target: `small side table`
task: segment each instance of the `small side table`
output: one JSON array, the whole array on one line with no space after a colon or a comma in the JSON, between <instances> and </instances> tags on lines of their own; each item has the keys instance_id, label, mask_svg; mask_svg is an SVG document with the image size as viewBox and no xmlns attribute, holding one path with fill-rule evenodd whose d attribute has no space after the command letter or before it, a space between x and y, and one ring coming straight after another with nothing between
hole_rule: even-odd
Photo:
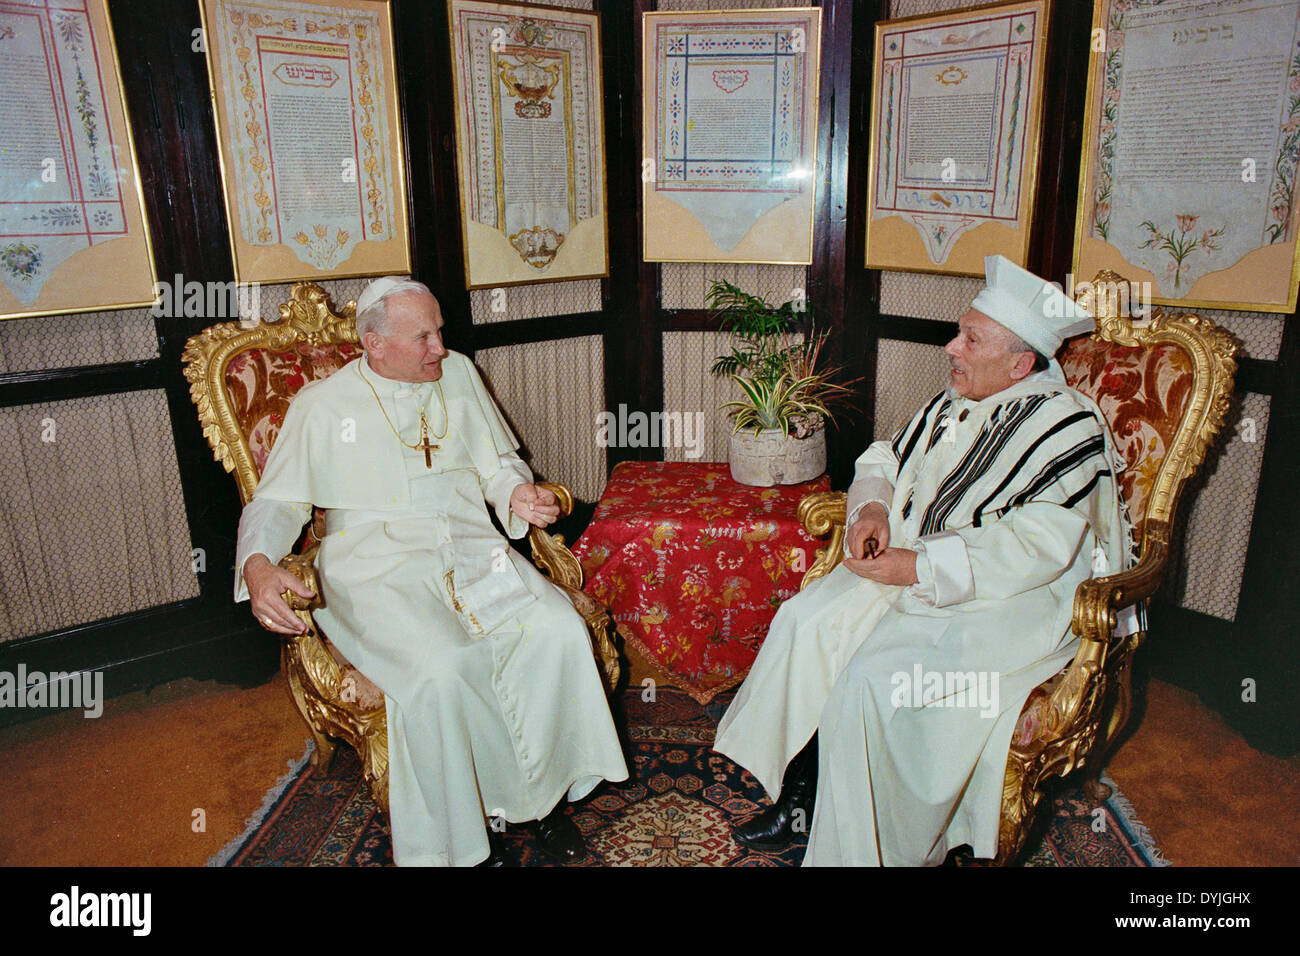
<instances>
[{"instance_id":1,"label":"small side table","mask_svg":"<svg viewBox=\"0 0 1300 956\"><path fill-rule=\"evenodd\" d=\"M830 490L827 475L805 484L758 488L733 482L727 463L663 462L623 462L616 467L587 529L572 548L584 569L585 591L608 607L626 646L649 664L650 669L703 703L745 679L778 606L797 591L822 542L807 534L797 520L797 505L807 493Z\"/></svg>"}]
</instances>

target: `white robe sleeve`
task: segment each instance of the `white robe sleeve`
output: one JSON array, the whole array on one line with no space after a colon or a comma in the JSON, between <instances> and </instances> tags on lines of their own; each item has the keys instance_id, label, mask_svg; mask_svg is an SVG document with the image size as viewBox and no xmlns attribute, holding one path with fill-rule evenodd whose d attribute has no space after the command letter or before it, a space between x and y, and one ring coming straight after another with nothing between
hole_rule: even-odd
<instances>
[{"instance_id":1,"label":"white robe sleeve","mask_svg":"<svg viewBox=\"0 0 1300 956\"><path fill-rule=\"evenodd\" d=\"M1090 528L1085 518L1076 512L1049 502L1030 502L985 525L930 534L918 540L918 552L924 554L932 579L930 596L921 585L913 585L915 595L942 607L975 599L999 600L1043 586L1059 578L1073 564Z\"/></svg>"},{"instance_id":2,"label":"white robe sleeve","mask_svg":"<svg viewBox=\"0 0 1300 956\"><path fill-rule=\"evenodd\" d=\"M879 503L889 512L898 471L898 460L889 441L879 441L872 444L856 461L854 480L847 492L845 530L849 529L858 518L862 508L869 503ZM844 555L848 555L846 535Z\"/></svg>"},{"instance_id":3,"label":"white robe sleeve","mask_svg":"<svg viewBox=\"0 0 1300 956\"><path fill-rule=\"evenodd\" d=\"M494 509L500 523L510 538L515 539L523 537L529 529L529 523L513 512L510 507L510 497L516 487L533 481L532 473L515 452L508 452L498 455L498 467L490 474L479 474L479 480L485 499Z\"/></svg>"},{"instance_id":4,"label":"white robe sleeve","mask_svg":"<svg viewBox=\"0 0 1300 956\"><path fill-rule=\"evenodd\" d=\"M250 598L242 570L247 560L258 553L263 554L275 565L289 553L311 515L311 504L303 502L292 502L255 496L243 510L239 523L235 564L235 602L242 602Z\"/></svg>"}]
</instances>

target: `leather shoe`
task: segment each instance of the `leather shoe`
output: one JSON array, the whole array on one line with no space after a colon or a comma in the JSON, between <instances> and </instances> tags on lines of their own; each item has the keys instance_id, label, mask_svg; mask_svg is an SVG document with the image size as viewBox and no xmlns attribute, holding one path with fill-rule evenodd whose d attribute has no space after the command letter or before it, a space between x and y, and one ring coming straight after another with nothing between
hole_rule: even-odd
<instances>
[{"instance_id":1,"label":"leather shoe","mask_svg":"<svg viewBox=\"0 0 1300 956\"><path fill-rule=\"evenodd\" d=\"M583 838L577 827L565 812L565 806L563 802L545 817L528 825L537 838L540 847L546 855L557 862L564 864L579 862L587 858L587 849Z\"/></svg>"},{"instance_id":2,"label":"leather shoe","mask_svg":"<svg viewBox=\"0 0 1300 956\"><path fill-rule=\"evenodd\" d=\"M506 859L504 843L500 833L489 826L487 830L490 851L489 856L475 866L481 868L501 868L506 866Z\"/></svg>"},{"instance_id":3,"label":"leather shoe","mask_svg":"<svg viewBox=\"0 0 1300 956\"><path fill-rule=\"evenodd\" d=\"M797 827L800 832L808 832L815 800L817 763L816 736L790 763L784 776L782 789L777 802L748 821L733 827L732 834L735 841L747 847L762 850L781 850L794 841Z\"/></svg>"}]
</instances>

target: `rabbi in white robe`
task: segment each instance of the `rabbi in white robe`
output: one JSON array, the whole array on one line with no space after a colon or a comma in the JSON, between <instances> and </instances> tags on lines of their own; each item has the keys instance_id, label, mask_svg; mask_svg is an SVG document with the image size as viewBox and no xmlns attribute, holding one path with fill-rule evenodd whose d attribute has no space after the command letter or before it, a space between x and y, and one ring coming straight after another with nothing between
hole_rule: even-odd
<instances>
[{"instance_id":1,"label":"rabbi in white robe","mask_svg":"<svg viewBox=\"0 0 1300 956\"><path fill-rule=\"evenodd\" d=\"M358 326L367 355L299 391L290 408L255 493L241 518L237 551L237 600L249 598L264 627L282 634L303 629L280 595L286 588L308 594L298 580L275 564L288 553L315 505L326 509L326 533L315 561L325 604L314 615L325 634L385 695L389 749L389 806L394 858L399 865L471 865L489 858L488 816L535 824L544 848L563 861L582 858L581 836L562 812L563 800L580 800L603 779L624 780L628 774L583 620L562 593L510 547L489 521L486 499L511 538L522 537L531 522L544 527L559 514L553 495L536 487L511 434L468 359L442 346L440 310L425 286L405 280L384 279L371 284L357 302Z\"/></svg>"},{"instance_id":2,"label":"rabbi in white robe","mask_svg":"<svg viewBox=\"0 0 1300 956\"><path fill-rule=\"evenodd\" d=\"M1068 663L1078 644L1070 629L1074 590L1084 579L1131 565L1129 525L1117 494L1118 459L1101 413L1092 401L1067 386L1054 356L1066 335L1092 328L1091 318L1053 286L1000 257L988 257L986 286L959 321L959 334L946 348L952 364L952 382L889 441L876 442L859 458L848 498L844 562L781 607L746 682L719 725L715 748L752 772L776 804L735 830L738 841L762 848L785 845L812 811L806 865L935 865L954 847L968 843L979 858L995 856L1003 777L1012 733L1029 692Z\"/></svg>"}]
</instances>

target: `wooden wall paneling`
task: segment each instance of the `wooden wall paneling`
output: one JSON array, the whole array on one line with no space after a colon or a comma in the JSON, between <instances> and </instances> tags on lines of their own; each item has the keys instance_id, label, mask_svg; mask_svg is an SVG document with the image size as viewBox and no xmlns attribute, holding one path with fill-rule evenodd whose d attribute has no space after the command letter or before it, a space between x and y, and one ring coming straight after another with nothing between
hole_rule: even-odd
<instances>
[{"instance_id":1,"label":"wooden wall paneling","mask_svg":"<svg viewBox=\"0 0 1300 956\"><path fill-rule=\"evenodd\" d=\"M144 193L154 239L154 254L159 281L232 281L234 277L218 163L205 55L192 47L200 22L197 4L177 4L164 0L114 1L110 5L141 170ZM207 571L200 575L203 607L214 610L231 604L234 539L240 508L235 484L216 462L201 432L180 362L186 339L215 321L208 317L157 317L161 374L166 390L193 545L207 552Z\"/></svg>"},{"instance_id":2,"label":"wooden wall paneling","mask_svg":"<svg viewBox=\"0 0 1300 956\"><path fill-rule=\"evenodd\" d=\"M1054 0L1049 27L1042 122L1042 142L1027 268L1050 280L1063 282L1071 267L1078 182L1082 145L1082 124L1090 50L1091 5L1070 0Z\"/></svg>"},{"instance_id":3,"label":"wooden wall paneling","mask_svg":"<svg viewBox=\"0 0 1300 956\"><path fill-rule=\"evenodd\" d=\"M0 401L8 405L158 387L165 389L192 545L204 549L206 570L199 574L200 597L8 643L0 648L0 669L12 670L21 662L31 671L103 670L108 697L184 674L259 682L275 670L279 647L232 601L234 536L240 508L235 484L214 460L200 429L179 361L186 339L213 321L208 318L156 317L160 358L151 361L7 376L0 386ZM197 5L158 0L110 0L109 8L137 154L159 280L229 281L233 279L204 54L192 48L200 23ZM42 711L0 710L0 724L40 715Z\"/></svg>"},{"instance_id":4,"label":"wooden wall paneling","mask_svg":"<svg viewBox=\"0 0 1300 956\"><path fill-rule=\"evenodd\" d=\"M1300 610L1295 583L1300 579L1300 506L1295 495L1296 475L1300 473L1300 333L1300 309L1286 318L1270 405L1268 430L1235 626L1210 618L1217 625L1191 634L1172 627L1163 636L1177 652L1182 684L1198 692L1255 746L1284 755L1300 753L1300 723L1294 711L1300 699L1300 660L1295 641L1300 629ZM1253 695L1248 695L1243 681L1254 681ZM1219 441L1240 440L1231 431Z\"/></svg>"},{"instance_id":5,"label":"wooden wall paneling","mask_svg":"<svg viewBox=\"0 0 1300 956\"><path fill-rule=\"evenodd\" d=\"M472 355L478 347L465 278L454 119L454 85L450 55L450 24L447 3L422 0L394 0L394 23L401 106L407 138L407 188L414 277L430 286L439 300L445 325L444 336L448 347Z\"/></svg>"},{"instance_id":6,"label":"wooden wall paneling","mask_svg":"<svg viewBox=\"0 0 1300 956\"><path fill-rule=\"evenodd\" d=\"M603 319L606 408L615 412L623 404L631 411L651 413L663 410L663 353L658 318L658 267L642 261L641 222L642 150L641 144L642 14L654 8L653 0L619 1L599 4L603 35L610 242L610 276L604 283L606 305ZM662 448L609 448L606 453L609 472L622 460L662 460Z\"/></svg>"},{"instance_id":7,"label":"wooden wall paneling","mask_svg":"<svg viewBox=\"0 0 1300 956\"><path fill-rule=\"evenodd\" d=\"M857 412L841 416L839 425L828 430L828 468L834 487L843 488L851 482L854 462L871 440L875 393L877 324L879 313L879 271L864 269L865 213L874 22L888 17L888 1L824 0L820 91L818 196L814 220L814 251L808 298L818 325L831 331L827 362L845 367L840 381L860 380L855 387Z\"/></svg>"}]
</instances>

